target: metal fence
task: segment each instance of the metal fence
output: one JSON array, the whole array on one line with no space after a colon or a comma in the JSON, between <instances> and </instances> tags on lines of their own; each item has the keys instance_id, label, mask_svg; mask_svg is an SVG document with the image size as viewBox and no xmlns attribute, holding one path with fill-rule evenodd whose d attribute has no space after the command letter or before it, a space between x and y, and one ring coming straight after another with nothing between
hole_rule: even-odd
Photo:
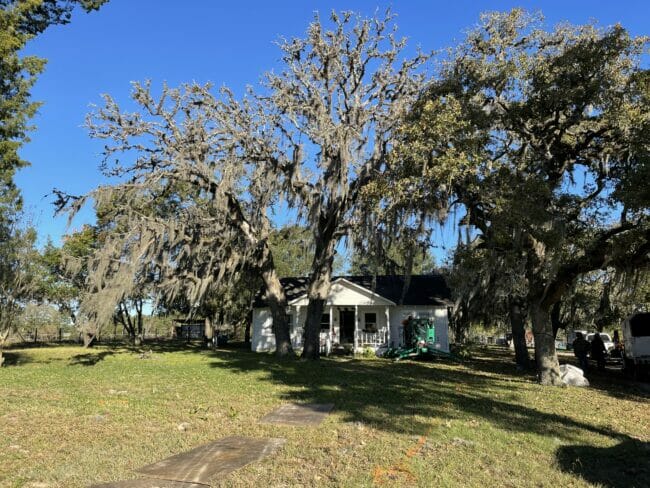
<instances>
[{"instance_id":1,"label":"metal fence","mask_svg":"<svg viewBox=\"0 0 650 488\"><path fill-rule=\"evenodd\" d=\"M83 343L83 334L80 332L72 332L61 329L55 333L49 332L43 332L36 329L29 331L18 331L9 336L7 343L12 345L46 343ZM102 342L125 342L130 340L129 335L123 330L102 331L97 337L95 341ZM143 340L184 339L175 337L173 331L164 332L156 331L144 331Z\"/></svg>"}]
</instances>

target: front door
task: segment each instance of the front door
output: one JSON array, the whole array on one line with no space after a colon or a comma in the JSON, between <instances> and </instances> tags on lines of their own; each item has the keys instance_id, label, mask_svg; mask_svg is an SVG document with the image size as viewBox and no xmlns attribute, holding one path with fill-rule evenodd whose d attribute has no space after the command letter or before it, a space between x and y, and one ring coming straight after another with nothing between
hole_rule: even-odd
<instances>
[{"instance_id":1,"label":"front door","mask_svg":"<svg viewBox=\"0 0 650 488\"><path fill-rule=\"evenodd\" d=\"M341 344L354 343L355 321L355 312L353 311L340 310L339 314L340 324L340 340Z\"/></svg>"}]
</instances>

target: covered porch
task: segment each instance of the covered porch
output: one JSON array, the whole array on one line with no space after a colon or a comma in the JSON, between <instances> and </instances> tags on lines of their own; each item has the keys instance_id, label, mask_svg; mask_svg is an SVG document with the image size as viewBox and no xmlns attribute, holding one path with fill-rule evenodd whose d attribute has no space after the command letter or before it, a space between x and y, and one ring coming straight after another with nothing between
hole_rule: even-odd
<instances>
[{"instance_id":1,"label":"covered porch","mask_svg":"<svg viewBox=\"0 0 650 488\"><path fill-rule=\"evenodd\" d=\"M391 309L395 304L391 301L344 279L339 279L333 283L321 319L320 337L322 352L328 352L334 350L349 350L353 352L358 352L368 348L374 349L390 341ZM307 300L304 296L292 301L289 311L291 322L292 340L294 347L298 348L303 346L303 333L306 316Z\"/></svg>"}]
</instances>

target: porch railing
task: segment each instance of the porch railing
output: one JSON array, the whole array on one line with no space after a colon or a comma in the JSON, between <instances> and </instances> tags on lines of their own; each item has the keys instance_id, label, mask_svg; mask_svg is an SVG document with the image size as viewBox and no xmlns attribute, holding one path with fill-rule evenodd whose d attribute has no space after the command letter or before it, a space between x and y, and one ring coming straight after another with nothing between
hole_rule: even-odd
<instances>
[{"instance_id":1,"label":"porch railing","mask_svg":"<svg viewBox=\"0 0 650 488\"><path fill-rule=\"evenodd\" d=\"M387 342L388 338L388 332L386 329L382 329L376 332L357 331L356 335L357 343L358 347L371 346L377 347Z\"/></svg>"},{"instance_id":2,"label":"porch railing","mask_svg":"<svg viewBox=\"0 0 650 488\"><path fill-rule=\"evenodd\" d=\"M388 342L388 329L382 329L376 332L368 332L360 330L356 332L356 343L357 347L377 347ZM322 351L323 353L329 338L329 333L324 331L320 333L320 342ZM303 347L303 339L302 335L297 334L292 336L292 342L294 347ZM329 341L330 347L337 343L334 337L333 340Z\"/></svg>"}]
</instances>

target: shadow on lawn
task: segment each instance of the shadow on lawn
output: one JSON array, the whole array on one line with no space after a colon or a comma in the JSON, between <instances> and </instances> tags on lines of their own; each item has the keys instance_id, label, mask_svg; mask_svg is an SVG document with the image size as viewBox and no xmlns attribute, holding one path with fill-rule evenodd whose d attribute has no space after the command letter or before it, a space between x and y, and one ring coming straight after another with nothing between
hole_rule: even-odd
<instances>
[{"instance_id":1,"label":"shadow on lawn","mask_svg":"<svg viewBox=\"0 0 650 488\"><path fill-rule=\"evenodd\" d=\"M604 371L599 371L595 362L590 362L590 368L585 375L589 381L591 389L598 390L617 399L634 401L644 403L650 401L650 384L630 379L625 377L620 366L615 364L609 363ZM560 364L571 364L577 367L580 367L576 358L567 354L560 355Z\"/></svg>"},{"instance_id":2,"label":"shadow on lawn","mask_svg":"<svg viewBox=\"0 0 650 488\"><path fill-rule=\"evenodd\" d=\"M33 358L28 355L23 353L4 350L2 354L4 361L3 366L6 367L13 366L17 366L33 362Z\"/></svg>"},{"instance_id":3,"label":"shadow on lawn","mask_svg":"<svg viewBox=\"0 0 650 488\"><path fill-rule=\"evenodd\" d=\"M205 346L198 344L188 344L183 342L161 341L155 342L148 342L138 346L116 342L114 343L103 343L97 347L89 348L87 353L77 354L70 359L69 366L94 366L106 358L115 354L124 353L129 353L140 356L141 360L149 358L151 354L174 352L194 353L206 350Z\"/></svg>"},{"instance_id":4,"label":"shadow on lawn","mask_svg":"<svg viewBox=\"0 0 650 488\"><path fill-rule=\"evenodd\" d=\"M608 370L604 372L599 372L591 371L586 375L590 382L590 387L603 392L615 398L643 403L650 402L650 384L632 380L624 377L621 371L613 370Z\"/></svg>"},{"instance_id":5,"label":"shadow on lawn","mask_svg":"<svg viewBox=\"0 0 650 488\"><path fill-rule=\"evenodd\" d=\"M100 344L108 347L139 354L151 352L156 353L181 352L200 352L209 350L203 341L196 341L188 342L184 340L159 340L148 340L139 345L135 345L123 342L108 342Z\"/></svg>"},{"instance_id":6,"label":"shadow on lawn","mask_svg":"<svg viewBox=\"0 0 650 488\"><path fill-rule=\"evenodd\" d=\"M106 350L99 352L94 352L83 354L79 354L71 357L69 364L69 366L94 366L101 361L117 352L116 350Z\"/></svg>"},{"instance_id":7,"label":"shadow on lawn","mask_svg":"<svg viewBox=\"0 0 650 488\"><path fill-rule=\"evenodd\" d=\"M558 463L563 470L583 478L588 482L610 488L621 488L646 486L650 477L650 443L632 439L628 439L612 447L597 447L585 445L562 446L556 453Z\"/></svg>"},{"instance_id":8,"label":"shadow on lawn","mask_svg":"<svg viewBox=\"0 0 650 488\"><path fill-rule=\"evenodd\" d=\"M334 403L336 410L345 414L347 421L364 423L386 431L420 434L432 425L417 419L421 417L463 421L488 421L505 430L530 432L576 442L584 431L620 440L628 439L625 435L605 427L589 425L566 416L542 411L510 401L515 395L508 395L509 383L514 388L533 383L529 376L508 374L500 376L504 369L511 366L498 360L491 361L487 358L479 358L465 365L451 367L443 362L425 363L407 361L403 362L322 359L316 362L277 360L272 355L222 351L215 354L219 361L212 363L213 367L245 372L258 370L268 374L268 381L292 387L284 396L284 400L296 402ZM542 390L529 392L530 396L543 395Z\"/></svg>"},{"instance_id":9,"label":"shadow on lawn","mask_svg":"<svg viewBox=\"0 0 650 488\"><path fill-rule=\"evenodd\" d=\"M267 381L291 387L283 396L284 401L307 403L334 403L337 411L342 412L348 422L360 422L384 431L419 435L430 430L432 424L419 418L438 419L439 425L450 420L470 427L478 422L489 422L502 430L535 434L560 439L566 444L555 452L560 469L608 487L639 486L636 475L649 479L650 446L608 427L589 424L561 414L535 409L535 401L545 394L544 388L534 384L534 375L527 373L515 374L510 355L487 351L460 365L443 362L424 363L408 361L402 362L326 359L315 362L280 360L270 355L222 350L215 353L216 360L211 366L240 372L259 371L267 375ZM584 441L584 433L596 434L618 442L615 447L605 448L577 444ZM524 387L521 394L508 391ZM605 382L599 382L600 388L605 388Z\"/></svg>"}]
</instances>

